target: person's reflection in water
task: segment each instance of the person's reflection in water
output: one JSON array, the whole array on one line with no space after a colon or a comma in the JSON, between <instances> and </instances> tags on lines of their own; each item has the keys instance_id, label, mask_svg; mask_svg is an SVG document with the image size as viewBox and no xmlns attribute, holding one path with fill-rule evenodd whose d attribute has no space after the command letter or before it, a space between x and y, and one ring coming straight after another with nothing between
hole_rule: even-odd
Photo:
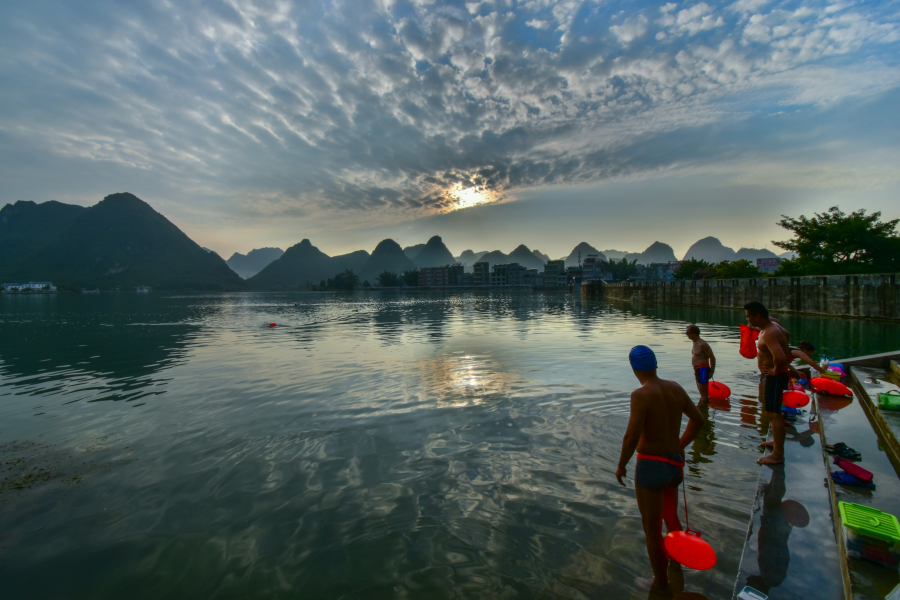
<instances>
[{"instance_id":1,"label":"person's reflection in water","mask_svg":"<svg viewBox=\"0 0 900 600\"><path fill-rule=\"evenodd\" d=\"M783 499L786 492L784 464L767 465L773 472L769 483L765 485L762 494L762 513L760 527L758 534L758 560L759 574L748 577L746 584L768 595L769 590L782 584L786 577L790 562L790 552L788 546L788 539L793 528L791 521L797 521L786 513ZM786 507L805 513L805 509L798 503L791 501Z\"/></svg>"}]
</instances>

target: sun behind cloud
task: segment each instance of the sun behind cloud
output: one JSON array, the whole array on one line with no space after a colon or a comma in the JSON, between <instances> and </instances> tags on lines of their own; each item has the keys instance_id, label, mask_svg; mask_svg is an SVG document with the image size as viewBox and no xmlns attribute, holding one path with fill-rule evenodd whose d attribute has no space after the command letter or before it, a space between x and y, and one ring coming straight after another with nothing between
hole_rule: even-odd
<instances>
[{"instance_id":1,"label":"sun behind cloud","mask_svg":"<svg viewBox=\"0 0 900 600\"><path fill-rule=\"evenodd\" d=\"M454 211L496 201L496 194L490 190L477 186L465 187L461 184L456 184L448 194L450 200L449 211Z\"/></svg>"}]
</instances>

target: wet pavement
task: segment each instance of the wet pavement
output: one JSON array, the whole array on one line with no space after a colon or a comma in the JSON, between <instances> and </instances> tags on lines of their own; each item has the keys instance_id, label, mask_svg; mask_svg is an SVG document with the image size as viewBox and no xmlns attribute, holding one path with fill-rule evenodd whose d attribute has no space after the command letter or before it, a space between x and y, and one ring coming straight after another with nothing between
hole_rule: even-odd
<instances>
[{"instance_id":1,"label":"wet pavement","mask_svg":"<svg viewBox=\"0 0 900 600\"><path fill-rule=\"evenodd\" d=\"M735 589L735 597L747 585L768 595L769 599L818 598L839 598L843 596L840 553L834 530L830 497L826 484L827 471L823 459L817 418L813 409L789 421L785 449L786 460L784 465L761 466L759 476L758 489Z\"/></svg>"}]
</instances>

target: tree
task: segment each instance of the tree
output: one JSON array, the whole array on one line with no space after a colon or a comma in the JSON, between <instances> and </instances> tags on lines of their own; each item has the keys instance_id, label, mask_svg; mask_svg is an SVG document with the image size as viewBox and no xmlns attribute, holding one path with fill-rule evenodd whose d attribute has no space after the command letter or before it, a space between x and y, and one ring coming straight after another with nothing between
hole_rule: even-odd
<instances>
[{"instance_id":1,"label":"tree","mask_svg":"<svg viewBox=\"0 0 900 600\"><path fill-rule=\"evenodd\" d=\"M680 280L691 279L700 279L704 278L713 266L713 264L703 260L694 258L682 261L681 265L673 272L673 277Z\"/></svg>"},{"instance_id":2,"label":"tree","mask_svg":"<svg viewBox=\"0 0 900 600\"><path fill-rule=\"evenodd\" d=\"M334 278L329 278L327 281L327 288L334 289L345 291L351 291L359 286L359 278L350 268L341 273L337 274Z\"/></svg>"},{"instance_id":3,"label":"tree","mask_svg":"<svg viewBox=\"0 0 900 600\"><path fill-rule=\"evenodd\" d=\"M720 279L752 278L759 277L761 274L757 266L745 259L741 259L732 262L725 260L715 265L714 270L714 277Z\"/></svg>"},{"instance_id":4,"label":"tree","mask_svg":"<svg viewBox=\"0 0 900 600\"><path fill-rule=\"evenodd\" d=\"M400 277L404 283L408 286L412 287L418 285L418 276L419 274L418 269L409 269L404 271Z\"/></svg>"},{"instance_id":5,"label":"tree","mask_svg":"<svg viewBox=\"0 0 900 600\"><path fill-rule=\"evenodd\" d=\"M794 233L794 239L773 243L778 247L798 253L798 257L783 261L775 275L815 275L890 272L900 270L900 239L895 231L900 218L885 222L880 221L881 213L877 211L867 216L864 208L846 215L836 206L823 213L816 213L812 219L802 216L796 219L783 215L778 225Z\"/></svg>"},{"instance_id":6,"label":"tree","mask_svg":"<svg viewBox=\"0 0 900 600\"><path fill-rule=\"evenodd\" d=\"M601 263L603 270L610 273L613 277L613 279L619 281L627 279L631 275L638 273L638 268L636 264L636 259L629 262L624 256L619 263L614 259L607 261L601 261Z\"/></svg>"},{"instance_id":7,"label":"tree","mask_svg":"<svg viewBox=\"0 0 900 600\"><path fill-rule=\"evenodd\" d=\"M370 282L367 279L363 281L362 287L365 288L370 288L372 287Z\"/></svg>"},{"instance_id":8,"label":"tree","mask_svg":"<svg viewBox=\"0 0 900 600\"><path fill-rule=\"evenodd\" d=\"M398 287L400 284L400 276L391 271L385 270L380 274L378 275L376 279L382 287Z\"/></svg>"}]
</instances>

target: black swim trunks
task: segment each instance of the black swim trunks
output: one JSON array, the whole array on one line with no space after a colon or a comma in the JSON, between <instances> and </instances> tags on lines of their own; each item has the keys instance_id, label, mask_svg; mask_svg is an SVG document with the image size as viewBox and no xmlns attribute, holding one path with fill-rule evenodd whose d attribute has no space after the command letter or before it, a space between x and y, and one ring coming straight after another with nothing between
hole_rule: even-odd
<instances>
[{"instance_id":1,"label":"black swim trunks","mask_svg":"<svg viewBox=\"0 0 900 600\"><path fill-rule=\"evenodd\" d=\"M694 367L695 379L698 382L696 383L705 384L709 383L710 377L710 367L702 367Z\"/></svg>"},{"instance_id":2,"label":"black swim trunks","mask_svg":"<svg viewBox=\"0 0 900 600\"><path fill-rule=\"evenodd\" d=\"M648 455L638 455L635 470L635 484L650 490L661 490L668 486L678 486L683 480L683 471L681 466L676 466L673 462L683 466L683 459L681 453L669 453L658 457L648 458L641 458ZM672 462L664 462L657 459L661 458Z\"/></svg>"},{"instance_id":3,"label":"black swim trunks","mask_svg":"<svg viewBox=\"0 0 900 600\"><path fill-rule=\"evenodd\" d=\"M787 371L773 375L766 375L764 381L764 411L771 413L780 413L782 409L782 397L790 382L790 375Z\"/></svg>"}]
</instances>

